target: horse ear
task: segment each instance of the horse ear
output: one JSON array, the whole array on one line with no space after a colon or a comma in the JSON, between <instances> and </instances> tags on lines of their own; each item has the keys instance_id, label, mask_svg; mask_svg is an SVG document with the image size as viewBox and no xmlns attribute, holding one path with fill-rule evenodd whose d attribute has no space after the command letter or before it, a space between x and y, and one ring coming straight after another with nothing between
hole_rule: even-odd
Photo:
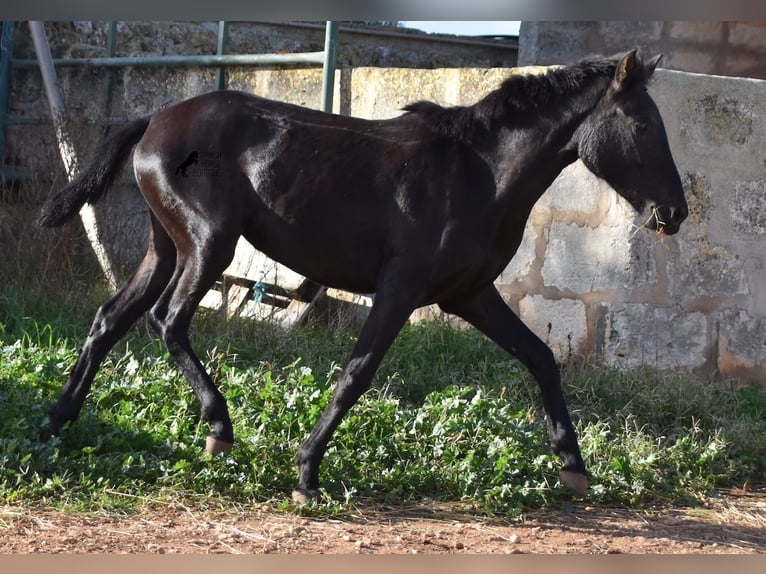
<instances>
[{"instance_id":1,"label":"horse ear","mask_svg":"<svg viewBox=\"0 0 766 574\"><path fill-rule=\"evenodd\" d=\"M613 85L616 91L620 91L625 89L632 85L635 80L640 78L643 79L643 75L641 70L642 66L637 56L637 50L633 49L623 56L618 63L613 81Z\"/></svg>"},{"instance_id":2,"label":"horse ear","mask_svg":"<svg viewBox=\"0 0 766 574\"><path fill-rule=\"evenodd\" d=\"M647 80L651 77L663 57L663 53L660 53L654 57L648 62L644 66L645 71L644 75Z\"/></svg>"}]
</instances>

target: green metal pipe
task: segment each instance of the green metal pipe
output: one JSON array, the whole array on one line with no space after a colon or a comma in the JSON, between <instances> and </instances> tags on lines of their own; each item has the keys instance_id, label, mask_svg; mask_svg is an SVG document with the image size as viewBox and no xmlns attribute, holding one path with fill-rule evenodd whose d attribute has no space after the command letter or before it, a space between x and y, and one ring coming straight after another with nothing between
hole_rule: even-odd
<instances>
[{"instance_id":1,"label":"green metal pipe","mask_svg":"<svg viewBox=\"0 0 766 574\"><path fill-rule=\"evenodd\" d=\"M277 65L300 64L323 65L324 61L324 52L306 52L295 54L261 54L225 55L169 56L132 57L120 57L72 58L54 59L52 64L56 67L72 67L76 66L91 67L128 67L195 66L250 65ZM12 59L13 68L38 68L38 62L34 59Z\"/></svg>"},{"instance_id":2,"label":"green metal pipe","mask_svg":"<svg viewBox=\"0 0 766 574\"><path fill-rule=\"evenodd\" d=\"M117 21L109 21L108 25L107 34L107 57L114 57L116 48L116 33Z\"/></svg>"},{"instance_id":3,"label":"green metal pipe","mask_svg":"<svg viewBox=\"0 0 766 574\"><path fill-rule=\"evenodd\" d=\"M326 25L325 41L323 63L323 69L321 111L332 112L333 95L334 87L334 78L336 65L336 61L338 30L338 22L334 21L328 21Z\"/></svg>"},{"instance_id":4,"label":"green metal pipe","mask_svg":"<svg viewBox=\"0 0 766 574\"><path fill-rule=\"evenodd\" d=\"M4 165L4 153L5 135L8 116L7 116L10 92L10 78L12 54L12 42L15 22L8 21L4 21L2 27L2 32L0 36L0 165Z\"/></svg>"},{"instance_id":5,"label":"green metal pipe","mask_svg":"<svg viewBox=\"0 0 766 574\"><path fill-rule=\"evenodd\" d=\"M220 21L219 26L217 44L217 55L224 55L226 49L226 45L228 41L228 21ZM222 66L217 69L215 79L215 84L218 90L222 90L225 89L226 83L226 69Z\"/></svg>"}]
</instances>

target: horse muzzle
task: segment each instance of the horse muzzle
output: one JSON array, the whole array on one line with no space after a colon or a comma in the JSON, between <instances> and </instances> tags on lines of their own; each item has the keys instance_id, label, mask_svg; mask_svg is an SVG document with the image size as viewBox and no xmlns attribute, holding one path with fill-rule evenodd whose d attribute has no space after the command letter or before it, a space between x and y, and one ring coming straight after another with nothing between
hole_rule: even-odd
<instances>
[{"instance_id":1,"label":"horse muzzle","mask_svg":"<svg viewBox=\"0 0 766 574\"><path fill-rule=\"evenodd\" d=\"M652 213L647 223L647 227L665 235L672 235L678 232L681 224L688 216L689 212L686 203L680 206L674 207L661 206L659 207L651 206Z\"/></svg>"}]
</instances>

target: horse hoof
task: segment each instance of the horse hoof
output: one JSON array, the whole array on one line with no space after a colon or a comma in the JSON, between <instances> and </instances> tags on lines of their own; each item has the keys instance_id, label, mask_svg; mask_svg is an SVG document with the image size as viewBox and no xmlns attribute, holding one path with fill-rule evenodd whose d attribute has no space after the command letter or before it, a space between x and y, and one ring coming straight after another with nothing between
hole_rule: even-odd
<instances>
[{"instance_id":1,"label":"horse hoof","mask_svg":"<svg viewBox=\"0 0 766 574\"><path fill-rule=\"evenodd\" d=\"M562 470L560 474L560 479L563 484L580 496L585 496L588 488L588 483L586 475L566 470Z\"/></svg>"},{"instance_id":2,"label":"horse hoof","mask_svg":"<svg viewBox=\"0 0 766 574\"><path fill-rule=\"evenodd\" d=\"M314 500L318 499L318 492L314 490L294 489L291 496L294 503L298 506L303 506Z\"/></svg>"},{"instance_id":3,"label":"horse hoof","mask_svg":"<svg viewBox=\"0 0 766 574\"><path fill-rule=\"evenodd\" d=\"M206 443L205 452L213 456L215 456L221 453L229 453L232 449L233 443L228 442L209 435L206 439Z\"/></svg>"}]
</instances>

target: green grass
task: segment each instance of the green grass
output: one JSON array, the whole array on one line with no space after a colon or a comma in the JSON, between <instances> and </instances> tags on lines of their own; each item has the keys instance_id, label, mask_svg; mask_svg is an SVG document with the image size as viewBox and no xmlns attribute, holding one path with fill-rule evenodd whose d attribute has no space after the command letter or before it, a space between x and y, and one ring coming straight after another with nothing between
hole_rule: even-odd
<instances>
[{"instance_id":1,"label":"green grass","mask_svg":"<svg viewBox=\"0 0 766 574\"><path fill-rule=\"evenodd\" d=\"M230 455L212 458L201 454L207 429L198 419L198 406L189 387L160 344L140 325L106 359L79 419L60 436L42 445L37 437L84 340L94 309L21 304L22 294L7 287L0 298L0 403L4 407L0 425L0 498L11 504L46 504L68 509L130 510L141 499L189 499L197 502L268 503L284 509L295 481L294 458L300 444L331 397L333 380L354 342L352 333L315 326L286 331L254 322L225 322L211 313L196 320L194 338L201 358L228 400L238 442ZM329 515L361 502L393 504L428 499L458 502L480 514L518 516L523 510L567 503L573 496L558 483L558 460L550 453L537 387L524 368L474 331L459 331L437 322L407 326L385 359L371 390L352 410L335 433L320 473L326 500L310 510ZM644 504L692 502L713 488L761 479L766 471L766 398L758 389L731 390L723 380L700 381L687 376L572 366L564 370L565 391L591 477L589 504Z\"/></svg>"}]
</instances>

